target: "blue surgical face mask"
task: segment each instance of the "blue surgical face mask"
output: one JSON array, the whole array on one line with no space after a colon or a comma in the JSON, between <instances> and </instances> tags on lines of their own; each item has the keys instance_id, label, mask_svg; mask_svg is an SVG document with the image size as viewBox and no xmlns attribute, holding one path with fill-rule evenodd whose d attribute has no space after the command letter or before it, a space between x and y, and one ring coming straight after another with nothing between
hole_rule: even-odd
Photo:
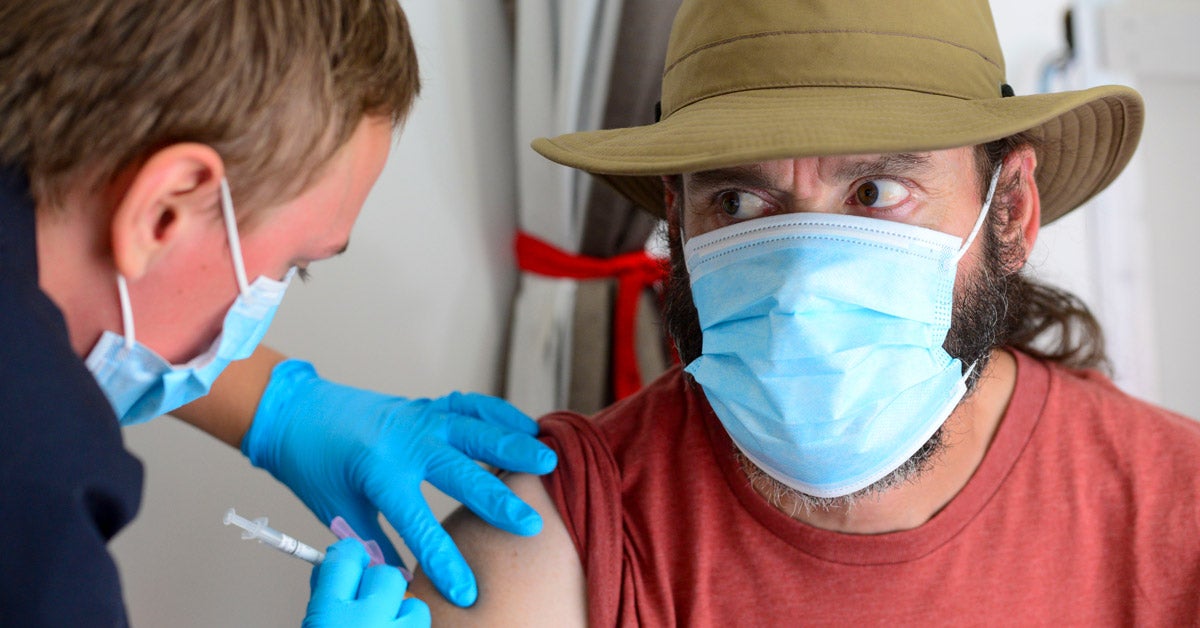
<instances>
[{"instance_id":1,"label":"blue surgical face mask","mask_svg":"<svg viewBox=\"0 0 1200 628\"><path fill-rule=\"evenodd\" d=\"M221 206L240 294L225 315L221 332L206 352L182 365L173 365L135 339L133 315L124 276L117 276L117 283L122 313L124 336L105 331L85 362L109 400L121 424L130 425L144 422L178 408L208 393L217 377L231 361L248 358L264 336L295 272L295 268L290 269L282 281L259 276L252 285L247 282L234 213L227 182L221 181Z\"/></svg>"},{"instance_id":2,"label":"blue surgical face mask","mask_svg":"<svg viewBox=\"0 0 1200 628\"><path fill-rule=\"evenodd\" d=\"M999 173L997 168L976 225L965 241L948 234L897 222L830 214L785 214L739 223L692 238L683 248L703 337L703 353L685 368L700 385L735 445L764 472L789 487L816 497L839 497L863 489L894 471L918 450L946 420L965 393L968 371L942 347L950 327L957 265L985 221Z\"/></svg>"}]
</instances>

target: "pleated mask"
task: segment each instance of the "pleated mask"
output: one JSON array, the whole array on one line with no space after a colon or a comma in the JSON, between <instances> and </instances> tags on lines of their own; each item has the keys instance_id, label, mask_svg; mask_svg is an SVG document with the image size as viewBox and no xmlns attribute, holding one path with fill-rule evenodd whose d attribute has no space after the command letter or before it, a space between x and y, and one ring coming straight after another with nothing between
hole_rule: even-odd
<instances>
[{"instance_id":1,"label":"pleated mask","mask_svg":"<svg viewBox=\"0 0 1200 628\"><path fill-rule=\"evenodd\" d=\"M240 293L224 318L221 332L205 352L182 365L173 365L150 348L136 340L132 310L125 278L118 275L117 283L122 313L124 335L105 331L84 362L108 398L121 424L126 426L144 422L176 409L208 393L216 379L230 362L251 356L265 334L296 270L292 267L281 281L260 275L251 285L247 281L231 199L226 181L221 181L221 205Z\"/></svg>"},{"instance_id":2,"label":"pleated mask","mask_svg":"<svg viewBox=\"0 0 1200 628\"><path fill-rule=\"evenodd\" d=\"M683 249L703 338L702 354L685 367L699 384L737 448L764 472L789 487L816 497L838 497L863 489L895 470L916 452L944 422L964 396L969 369L942 348L951 324L957 265L980 230L991 204L1000 169L996 169L977 222L965 241L953 235L898 222L835 214L795 213L765 217L728 226L689 239Z\"/></svg>"}]
</instances>

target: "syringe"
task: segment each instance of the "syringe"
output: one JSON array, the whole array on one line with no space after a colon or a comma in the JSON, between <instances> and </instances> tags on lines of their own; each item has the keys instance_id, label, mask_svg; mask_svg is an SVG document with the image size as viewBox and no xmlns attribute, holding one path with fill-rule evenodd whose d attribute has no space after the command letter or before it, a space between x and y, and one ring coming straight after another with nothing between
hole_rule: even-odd
<instances>
[{"instance_id":1,"label":"syringe","mask_svg":"<svg viewBox=\"0 0 1200 628\"><path fill-rule=\"evenodd\" d=\"M242 539L256 539L283 552L305 560L315 565L320 564L324 558L325 554L299 541L292 537L267 526L267 518L263 517L250 521L236 514L235 509L231 508L225 514L223 520L225 525L235 525L243 529Z\"/></svg>"}]
</instances>

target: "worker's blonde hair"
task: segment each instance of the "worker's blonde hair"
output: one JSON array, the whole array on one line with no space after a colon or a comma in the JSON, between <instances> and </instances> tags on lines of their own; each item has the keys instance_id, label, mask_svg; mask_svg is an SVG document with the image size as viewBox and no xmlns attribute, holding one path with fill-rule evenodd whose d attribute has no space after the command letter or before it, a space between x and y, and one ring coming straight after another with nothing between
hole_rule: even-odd
<instances>
[{"instance_id":1,"label":"worker's blonde hair","mask_svg":"<svg viewBox=\"0 0 1200 628\"><path fill-rule=\"evenodd\" d=\"M303 190L367 115L389 116L397 124L405 117L419 89L418 67L405 16L395 0L31 0L0 4L0 165L24 168L36 199L58 200L79 184L93 191L162 147L179 142L199 142L213 147L221 157L240 208L290 199Z\"/></svg>"}]
</instances>

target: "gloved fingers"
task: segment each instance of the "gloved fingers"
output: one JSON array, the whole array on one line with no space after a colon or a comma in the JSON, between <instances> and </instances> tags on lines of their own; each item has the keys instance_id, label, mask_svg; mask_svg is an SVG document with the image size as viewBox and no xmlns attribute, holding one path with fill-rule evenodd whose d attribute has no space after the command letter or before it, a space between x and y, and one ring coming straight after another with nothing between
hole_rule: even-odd
<instances>
[{"instance_id":1,"label":"gloved fingers","mask_svg":"<svg viewBox=\"0 0 1200 628\"><path fill-rule=\"evenodd\" d=\"M407 581L396 567L380 565L361 570L356 579L356 590L350 598L344 598L345 589L341 590L338 597L319 598L315 593L309 604L304 623L305 628L339 628L345 626L411 628L425 628L431 624L427 607L422 603L409 604L405 599ZM331 548L334 564L348 563ZM345 539L334 545L349 544L361 546L357 540ZM317 569L319 573L330 564L324 564ZM318 575L316 580L321 581L322 576Z\"/></svg>"},{"instance_id":2,"label":"gloved fingers","mask_svg":"<svg viewBox=\"0 0 1200 628\"><path fill-rule=\"evenodd\" d=\"M358 599L377 598L379 604L390 607L392 617L397 616L405 593L407 589L407 581L398 568L388 565L378 565L373 567L369 567L363 572L358 591Z\"/></svg>"},{"instance_id":3,"label":"gloved fingers","mask_svg":"<svg viewBox=\"0 0 1200 628\"><path fill-rule=\"evenodd\" d=\"M507 470L539 475L551 472L557 464L557 455L553 450L532 436L476 420L460 417L449 417L447 423L447 442L470 458Z\"/></svg>"},{"instance_id":4,"label":"gloved fingers","mask_svg":"<svg viewBox=\"0 0 1200 628\"><path fill-rule=\"evenodd\" d=\"M378 492L376 502L385 516L415 555L419 565L442 595L452 603L464 607L473 604L477 595L476 583L472 573L455 544L436 519L419 492L415 491L390 490Z\"/></svg>"},{"instance_id":5,"label":"gloved fingers","mask_svg":"<svg viewBox=\"0 0 1200 628\"><path fill-rule=\"evenodd\" d=\"M542 527L542 519L537 512L518 497L498 478L472 462L460 456L440 456L427 467L427 480L434 486L470 509L490 525L521 536L529 536L539 533Z\"/></svg>"},{"instance_id":6,"label":"gloved fingers","mask_svg":"<svg viewBox=\"0 0 1200 628\"><path fill-rule=\"evenodd\" d=\"M405 566L403 561L390 539L384 532L378 518L379 512L377 508L363 500L358 503L349 512L339 513L360 537L365 541L374 540L379 545L387 564L401 567Z\"/></svg>"},{"instance_id":7,"label":"gloved fingers","mask_svg":"<svg viewBox=\"0 0 1200 628\"><path fill-rule=\"evenodd\" d=\"M476 393L464 393L454 392L443 398L450 412L477 418L493 424L531 435L536 435L539 429L537 423L527 415L505 400L492 396Z\"/></svg>"},{"instance_id":8,"label":"gloved fingers","mask_svg":"<svg viewBox=\"0 0 1200 628\"><path fill-rule=\"evenodd\" d=\"M399 614L399 624L405 628L417 628L431 625L431 616L429 607L422 600L415 598L408 598L402 603Z\"/></svg>"},{"instance_id":9,"label":"gloved fingers","mask_svg":"<svg viewBox=\"0 0 1200 628\"><path fill-rule=\"evenodd\" d=\"M478 595L477 584L472 571L451 539L435 521L434 528L427 531L428 536L437 537L437 540L426 540L413 547L421 567L441 594L452 603L461 607L468 607L475 603Z\"/></svg>"},{"instance_id":10,"label":"gloved fingers","mask_svg":"<svg viewBox=\"0 0 1200 628\"><path fill-rule=\"evenodd\" d=\"M324 561L314 569L310 608L329 605L341 601L348 601L356 598L363 572L369 561L369 557L361 543L353 539L343 539L329 546Z\"/></svg>"}]
</instances>

